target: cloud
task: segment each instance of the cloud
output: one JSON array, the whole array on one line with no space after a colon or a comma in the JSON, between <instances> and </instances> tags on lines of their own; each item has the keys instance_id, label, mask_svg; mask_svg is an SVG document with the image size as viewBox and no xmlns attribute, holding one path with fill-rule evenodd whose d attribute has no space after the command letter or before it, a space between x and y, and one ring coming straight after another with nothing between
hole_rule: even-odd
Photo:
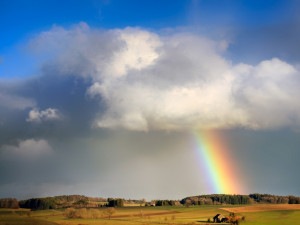
<instances>
[{"instance_id":1,"label":"cloud","mask_svg":"<svg viewBox=\"0 0 300 225\"><path fill-rule=\"evenodd\" d=\"M61 117L58 110L53 108L47 108L49 109L39 111L38 109L32 109L29 113L29 115L27 119L25 120L28 122L32 122L39 123L43 121L57 120L61 119Z\"/></svg>"},{"instance_id":2,"label":"cloud","mask_svg":"<svg viewBox=\"0 0 300 225\"><path fill-rule=\"evenodd\" d=\"M139 28L131 28L108 30L91 29L86 24L82 23L69 29L65 29L61 27L53 27L50 31L44 32L31 41L31 46L37 52L47 52L54 57L49 60L44 64L44 68L52 68L61 75L73 75L91 79L91 86L85 91L90 98L100 99L99 104L105 104L106 110L100 112L94 120L94 126L108 128L123 128L131 130L176 130L196 128L224 128L245 127L253 129L270 129L290 126L297 128L300 124L300 106L296 97L300 95L299 86L299 71L292 65L277 58L262 61L256 65L252 65L241 63L234 65L222 55L226 51L225 40L216 41L191 33L176 33L169 35L162 35Z\"/></svg>"},{"instance_id":3,"label":"cloud","mask_svg":"<svg viewBox=\"0 0 300 225\"><path fill-rule=\"evenodd\" d=\"M27 108L34 107L36 104L34 100L29 98L22 97L17 95L5 93L1 93L0 91L0 106L3 107L7 109L18 110L22 110Z\"/></svg>"},{"instance_id":4,"label":"cloud","mask_svg":"<svg viewBox=\"0 0 300 225\"><path fill-rule=\"evenodd\" d=\"M27 139L25 140L20 140L16 146L14 145L5 145L1 147L1 155L3 158L12 159L23 159L30 160L42 157L43 156L48 156L54 153L51 147L46 140L42 139L38 140L32 139Z\"/></svg>"},{"instance_id":5,"label":"cloud","mask_svg":"<svg viewBox=\"0 0 300 225\"><path fill-rule=\"evenodd\" d=\"M162 197L179 198L177 193L182 193L182 197L205 193L203 179L195 179L194 170L200 173L195 175L203 178L194 150L193 141L185 129L202 128L231 128L220 135L233 144L232 151L246 171L263 172L268 176L255 177L252 188L267 187L270 182L285 195L287 190L283 184L291 183L290 194L297 194L298 181L287 175L291 171L297 171L299 133L286 129L278 129L284 127L299 128L299 68L290 62L277 58L267 57L257 63L250 64L242 61L233 64L227 56L226 40L215 41L194 33L182 32L163 34L139 28L104 30L90 28L83 23L69 28L55 27L39 35L31 42L29 47L41 59L45 59L37 76L11 81L0 82L1 97L0 106L0 190L1 195L26 198L70 193L70 186L72 192L90 195L117 196L157 199ZM46 122L44 114L48 109L57 110L55 114L64 119L54 123ZM277 183L265 168L273 169L275 165L281 165L280 178ZM253 131L253 129L277 129L273 132ZM176 188L170 193L163 193L175 184ZM264 159L270 155L275 157L267 161L256 159ZM127 130L141 130L150 132L132 132ZM30 123L25 119L38 118ZM233 129L237 127L245 127L250 129ZM165 132L165 130L180 130L175 132ZM92 126L102 128L91 130ZM36 113L30 117L29 111ZM143 170L135 170L143 166Z\"/></svg>"},{"instance_id":6,"label":"cloud","mask_svg":"<svg viewBox=\"0 0 300 225\"><path fill-rule=\"evenodd\" d=\"M299 127L300 123L300 104L297 99L300 94L299 86L300 82L299 78L300 73L296 68L289 64L278 59L274 58L275 59L263 61L256 66L252 66L244 64L239 64L233 68L233 73L237 74L234 82L232 86L234 95L234 100L239 108L243 109L247 118L245 125L246 126L256 129L269 129L285 127Z\"/></svg>"}]
</instances>

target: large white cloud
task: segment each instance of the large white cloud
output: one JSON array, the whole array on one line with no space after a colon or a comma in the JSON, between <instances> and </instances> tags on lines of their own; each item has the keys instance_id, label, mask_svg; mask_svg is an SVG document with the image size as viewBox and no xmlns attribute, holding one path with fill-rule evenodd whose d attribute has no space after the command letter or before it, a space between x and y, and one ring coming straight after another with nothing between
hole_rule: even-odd
<instances>
[{"instance_id":1,"label":"large white cloud","mask_svg":"<svg viewBox=\"0 0 300 225\"><path fill-rule=\"evenodd\" d=\"M264 61L256 66L252 66L243 64L238 65L233 68L233 74L235 74L235 79L232 86L234 91L234 100L238 106L240 108L244 110L247 117L247 121L246 125L256 129L262 128L266 129L270 128L291 127L296 127L300 125L300 102L298 101L300 94L299 72L292 65L275 58L274 59Z\"/></svg>"},{"instance_id":2,"label":"large white cloud","mask_svg":"<svg viewBox=\"0 0 300 225\"><path fill-rule=\"evenodd\" d=\"M53 57L52 65L60 74L69 74L92 78L94 84L86 91L90 97L100 96L106 102L107 108L104 114L95 119L95 126L113 128L121 127L133 130L166 129L215 128L247 127L258 129L266 129L300 125L300 104L297 98L300 94L299 81L299 72L293 65L276 58L266 60L256 65L239 64L234 66L223 55L225 40L218 42L190 33L178 33L170 35L161 35L138 28L129 28L104 31L92 29L83 23L69 29L55 27L49 31L43 33L34 39L31 44L35 50L45 52Z\"/></svg>"}]
</instances>

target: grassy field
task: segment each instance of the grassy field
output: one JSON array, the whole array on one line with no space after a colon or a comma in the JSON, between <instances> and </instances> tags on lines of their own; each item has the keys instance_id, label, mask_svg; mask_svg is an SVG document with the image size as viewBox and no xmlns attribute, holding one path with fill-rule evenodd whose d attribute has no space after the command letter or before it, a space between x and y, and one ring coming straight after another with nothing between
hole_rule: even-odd
<instances>
[{"instance_id":1,"label":"grassy field","mask_svg":"<svg viewBox=\"0 0 300 225\"><path fill-rule=\"evenodd\" d=\"M101 208L96 211L101 217L97 219L83 219L79 218L75 219L69 219L64 216L64 210L48 210L34 211L30 212L23 209L18 210L0 209L0 225L53 225L57 224L62 225L140 225L161 224L165 224L169 225L174 224L208 224L206 221L214 216L218 213L222 213L224 216L228 216L230 212L234 212L239 216L245 216L246 220L240 223L246 225L293 225L300 224L300 205L266 205L236 206L198 206L186 208L187 207L131 207L117 208L115 213L109 220L105 214L106 208Z\"/></svg>"}]
</instances>

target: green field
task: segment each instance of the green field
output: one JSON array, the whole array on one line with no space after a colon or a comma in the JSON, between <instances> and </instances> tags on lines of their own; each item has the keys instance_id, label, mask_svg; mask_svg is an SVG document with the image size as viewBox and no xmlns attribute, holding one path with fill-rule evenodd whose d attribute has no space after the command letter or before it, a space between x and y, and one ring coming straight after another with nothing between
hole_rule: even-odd
<instances>
[{"instance_id":1,"label":"green field","mask_svg":"<svg viewBox=\"0 0 300 225\"><path fill-rule=\"evenodd\" d=\"M293 206L289 205L280 207L280 211L270 205L242 206L244 207L230 206L215 206L195 206L187 208L183 207L131 207L117 208L110 220L104 213L107 208L100 208L92 211L98 213L99 218L95 219L89 218L84 218L68 219L64 214L64 210L44 210L27 212L28 210L21 209L17 210L3 209L0 210L0 225L53 225L57 224L64 225L130 225L170 224L208 224L206 219L214 217L217 213L221 213L225 216L228 216L230 210L235 211L237 216L245 216L246 219L239 224L248 225L293 225L300 224L300 210L298 205ZM86 213L92 212L87 209Z\"/></svg>"}]
</instances>

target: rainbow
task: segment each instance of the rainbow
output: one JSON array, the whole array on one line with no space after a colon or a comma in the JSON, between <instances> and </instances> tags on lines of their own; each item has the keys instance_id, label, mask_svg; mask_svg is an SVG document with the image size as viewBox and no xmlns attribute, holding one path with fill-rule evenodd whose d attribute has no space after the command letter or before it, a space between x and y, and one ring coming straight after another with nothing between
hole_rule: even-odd
<instances>
[{"instance_id":1,"label":"rainbow","mask_svg":"<svg viewBox=\"0 0 300 225\"><path fill-rule=\"evenodd\" d=\"M216 194L239 194L243 192L241 188L241 184L242 180L238 178L238 171L234 168L236 167L234 158L231 155L229 150L226 146L225 142L221 136L215 131L194 131L193 134L194 140L194 144L199 162L204 170L206 178L210 186L208 192Z\"/></svg>"}]
</instances>

